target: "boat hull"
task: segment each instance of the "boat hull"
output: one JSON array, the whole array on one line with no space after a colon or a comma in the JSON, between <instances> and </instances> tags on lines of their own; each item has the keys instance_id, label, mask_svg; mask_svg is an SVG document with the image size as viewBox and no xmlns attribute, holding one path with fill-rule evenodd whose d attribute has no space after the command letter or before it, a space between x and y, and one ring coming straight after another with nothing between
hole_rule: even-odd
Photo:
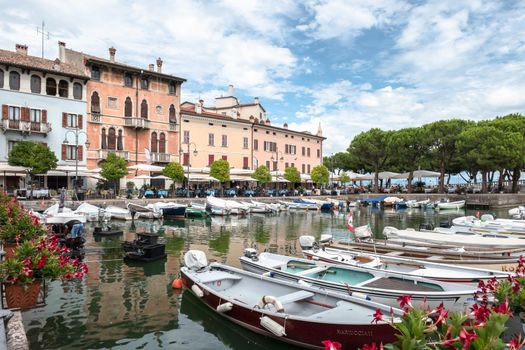
<instances>
[{"instance_id":1,"label":"boat hull","mask_svg":"<svg viewBox=\"0 0 525 350\"><path fill-rule=\"evenodd\" d=\"M218 306L225 301L215 294L204 288L204 294L201 300L212 310L228 320L254 332L301 347L312 349L324 349L321 341L328 340L340 342L343 349L359 349L365 344L380 341L384 343L392 342L396 339L394 330L389 324L365 324L361 325L341 324L329 324L290 318L284 312L281 317L274 314L266 314L250 305L242 306L237 303L233 304L232 309L226 313L220 313L216 311ZM286 329L286 335L278 337L261 326L260 319L263 315L268 317ZM195 284L191 277L181 270L184 287L194 294L192 287Z\"/></svg>"},{"instance_id":2,"label":"boat hull","mask_svg":"<svg viewBox=\"0 0 525 350\"><path fill-rule=\"evenodd\" d=\"M171 218L176 217L181 218L185 216L186 210L186 206L176 206L172 207L166 207L161 209L162 213L163 218Z\"/></svg>"}]
</instances>

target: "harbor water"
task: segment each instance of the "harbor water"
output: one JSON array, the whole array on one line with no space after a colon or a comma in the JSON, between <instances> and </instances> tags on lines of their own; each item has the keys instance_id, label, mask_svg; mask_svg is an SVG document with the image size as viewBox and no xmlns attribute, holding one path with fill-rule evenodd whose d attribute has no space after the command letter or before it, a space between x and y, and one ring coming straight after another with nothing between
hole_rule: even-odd
<instances>
[{"instance_id":1,"label":"harbor water","mask_svg":"<svg viewBox=\"0 0 525 350\"><path fill-rule=\"evenodd\" d=\"M253 214L246 217L216 217L205 220L155 221L111 222L113 226L124 230L124 235L98 238L92 235L95 224L87 224L85 261L90 271L83 281L65 283L54 281L47 284L48 290L45 306L23 312L24 323L31 349L233 349L238 350L289 349L293 347L251 332L231 323L217 315L190 293L172 289L171 283L179 274L183 254L191 248L205 251L209 259L240 267L239 259L245 248L256 247L259 252L268 251L294 256L302 256L298 240L301 235L308 234L318 237L322 234L331 234L335 237L348 238L347 213L307 211L303 212L285 212L271 216ZM441 211L413 209L397 211L391 209L355 208L353 212L353 226L369 225L376 236L380 237L383 227L416 228L422 223L432 223L437 226L458 216L476 214L468 211ZM165 238L167 258L149 263L124 262L122 258L121 241L135 239L138 232L154 232ZM506 218L505 210L493 214Z\"/></svg>"}]
</instances>

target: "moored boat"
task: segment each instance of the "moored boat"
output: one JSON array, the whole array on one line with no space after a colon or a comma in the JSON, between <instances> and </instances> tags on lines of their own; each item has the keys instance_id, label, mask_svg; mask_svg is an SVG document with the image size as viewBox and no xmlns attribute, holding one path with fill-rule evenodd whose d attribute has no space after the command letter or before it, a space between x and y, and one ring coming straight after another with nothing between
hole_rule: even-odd
<instances>
[{"instance_id":1,"label":"moored boat","mask_svg":"<svg viewBox=\"0 0 525 350\"><path fill-rule=\"evenodd\" d=\"M160 212L163 218L181 218L185 217L186 209L187 211L187 206L185 205L172 202L159 202L152 204L148 204L148 207L153 209L157 212Z\"/></svg>"},{"instance_id":2,"label":"moored boat","mask_svg":"<svg viewBox=\"0 0 525 350\"><path fill-rule=\"evenodd\" d=\"M485 214L479 219L473 216L465 216L454 218L452 221L453 225L461 227L468 227L471 231L487 233L507 234L520 235L525 235L525 220L505 219L495 219L491 214Z\"/></svg>"},{"instance_id":3,"label":"moored boat","mask_svg":"<svg viewBox=\"0 0 525 350\"><path fill-rule=\"evenodd\" d=\"M436 204L436 208L441 210L444 209L459 209L464 208L466 200L460 200L458 201L443 202L439 202Z\"/></svg>"},{"instance_id":4,"label":"moored boat","mask_svg":"<svg viewBox=\"0 0 525 350\"><path fill-rule=\"evenodd\" d=\"M390 269L376 257L369 257L360 256L360 259L356 259L354 265L338 265L264 252L256 256L254 249L248 248L240 259L241 265L245 270L297 283L306 283L320 288L346 294L359 295L369 300L394 307L398 306L398 298L407 295L411 295L411 300L416 306L424 302L431 308L438 307L442 302L446 309L465 311L474 301L476 286L444 282L429 279L406 273L407 268L416 268L415 264L405 266L405 272L398 268Z\"/></svg>"},{"instance_id":5,"label":"moored boat","mask_svg":"<svg viewBox=\"0 0 525 350\"><path fill-rule=\"evenodd\" d=\"M384 322L372 323L374 313L377 308L387 315L392 311L386 306L363 299L290 283L262 276L217 263L208 264L203 252L190 250L184 255L185 267L180 268L184 286L218 314L231 321L252 331L295 345L313 349L323 349L322 341L329 339L341 343L344 349L356 349L372 342L390 342L395 339L394 328ZM393 309L393 314L397 316L401 314L401 310Z\"/></svg>"},{"instance_id":6,"label":"moored boat","mask_svg":"<svg viewBox=\"0 0 525 350\"><path fill-rule=\"evenodd\" d=\"M105 208L105 213L111 218L109 219L128 220L132 220L131 214L129 210L128 209L122 208L115 206L110 205Z\"/></svg>"}]
</instances>

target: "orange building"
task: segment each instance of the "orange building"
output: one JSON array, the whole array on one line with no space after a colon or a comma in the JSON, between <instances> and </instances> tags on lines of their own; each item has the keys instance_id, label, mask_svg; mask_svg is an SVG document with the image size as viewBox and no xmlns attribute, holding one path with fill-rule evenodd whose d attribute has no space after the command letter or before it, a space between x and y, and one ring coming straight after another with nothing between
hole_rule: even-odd
<instances>
[{"instance_id":1,"label":"orange building","mask_svg":"<svg viewBox=\"0 0 525 350\"><path fill-rule=\"evenodd\" d=\"M234 95L234 87L230 85L227 96L216 98L214 107L204 107L201 100L197 103L184 102L181 106L181 135L180 139L183 155L182 164L197 168L208 167L216 159L226 159L234 169L254 169L260 165L266 165L271 171L284 172L285 168L295 166L303 175L308 175L315 166L322 164L322 144L325 139L322 135L320 124L316 135L306 131L296 131L289 129L286 123L281 127L274 126L266 116L266 111L257 97L251 104L241 104Z\"/></svg>"},{"instance_id":2,"label":"orange building","mask_svg":"<svg viewBox=\"0 0 525 350\"><path fill-rule=\"evenodd\" d=\"M66 48L65 43L59 42L59 55L61 61L83 67L90 79L87 84L87 124L88 136L91 144L87 154L87 165L89 169L97 168L100 161L106 158L108 154L113 153L125 158L129 165L148 163L163 165L172 161L179 161L178 119L180 104L181 84L187 80L162 72L162 61L159 57L154 64L150 64L148 69L126 65L115 60L116 48L109 48L109 59L100 58Z\"/></svg>"}]
</instances>

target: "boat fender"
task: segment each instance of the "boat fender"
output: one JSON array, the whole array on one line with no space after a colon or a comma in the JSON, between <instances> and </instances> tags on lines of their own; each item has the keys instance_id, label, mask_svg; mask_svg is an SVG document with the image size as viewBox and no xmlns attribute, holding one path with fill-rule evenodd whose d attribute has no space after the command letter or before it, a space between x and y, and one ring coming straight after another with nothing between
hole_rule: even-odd
<instances>
[{"instance_id":1,"label":"boat fender","mask_svg":"<svg viewBox=\"0 0 525 350\"><path fill-rule=\"evenodd\" d=\"M173 280L172 284L172 288L175 289L181 289L183 285L182 279L178 278L174 280Z\"/></svg>"},{"instance_id":2,"label":"boat fender","mask_svg":"<svg viewBox=\"0 0 525 350\"><path fill-rule=\"evenodd\" d=\"M192 285L191 289L197 297L201 298L205 295L204 294L201 288L195 284Z\"/></svg>"},{"instance_id":3,"label":"boat fender","mask_svg":"<svg viewBox=\"0 0 525 350\"><path fill-rule=\"evenodd\" d=\"M270 318L266 316L262 316L260 322L261 326L263 327L275 335L279 337L286 336L285 329L284 327Z\"/></svg>"},{"instance_id":4,"label":"boat fender","mask_svg":"<svg viewBox=\"0 0 525 350\"><path fill-rule=\"evenodd\" d=\"M352 292L352 296L363 299L367 300L371 300L371 298L366 294L358 292Z\"/></svg>"},{"instance_id":5,"label":"boat fender","mask_svg":"<svg viewBox=\"0 0 525 350\"><path fill-rule=\"evenodd\" d=\"M284 312L284 308L282 304L276 297L268 295L264 295L258 305L261 309L265 307L268 303L274 305L276 312L282 313Z\"/></svg>"},{"instance_id":6,"label":"boat fender","mask_svg":"<svg viewBox=\"0 0 525 350\"><path fill-rule=\"evenodd\" d=\"M233 306L234 305L230 302L225 302L227 303L219 304L216 309L219 313L224 313L232 310Z\"/></svg>"}]
</instances>

